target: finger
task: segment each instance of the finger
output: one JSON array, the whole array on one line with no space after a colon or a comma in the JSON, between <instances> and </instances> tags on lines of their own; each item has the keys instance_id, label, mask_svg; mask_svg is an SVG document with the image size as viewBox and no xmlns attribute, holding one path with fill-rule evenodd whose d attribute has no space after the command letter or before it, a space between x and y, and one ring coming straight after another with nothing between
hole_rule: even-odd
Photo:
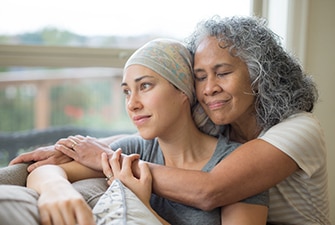
<instances>
[{"instance_id":1,"label":"finger","mask_svg":"<svg viewBox=\"0 0 335 225\"><path fill-rule=\"evenodd\" d=\"M86 138L84 136L80 135L75 135L74 137L78 139L79 140L84 140Z\"/></svg>"},{"instance_id":2,"label":"finger","mask_svg":"<svg viewBox=\"0 0 335 225\"><path fill-rule=\"evenodd\" d=\"M41 224L46 225L51 225L52 223L51 224L51 219L49 215L48 211L44 210L40 208L39 211Z\"/></svg>"},{"instance_id":3,"label":"finger","mask_svg":"<svg viewBox=\"0 0 335 225\"><path fill-rule=\"evenodd\" d=\"M63 218L59 209L53 207L47 208L47 206L40 208L41 220L41 224L46 225L53 225L55 224L64 225Z\"/></svg>"},{"instance_id":4,"label":"finger","mask_svg":"<svg viewBox=\"0 0 335 225\"><path fill-rule=\"evenodd\" d=\"M59 139L56 143L57 144L61 144L65 145L68 140L67 138L63 138Z\"/></svg>"},{"instance_id":5,"label":"finger","mask_svg":"<svg viewBox=\"0 0 335 225\"><path fill-rule=\"evenodd\" d=\"M73 159L76 159L77 155L78 154L74 151L73 150L73 149L68 147L68 146L61 144L56 144L55 147L55 149L59 151Z\"/></svg>"},{"instance_id":6,"label":"finger","mask_svg":"<svg viewBox=\"0 0 335 225\"><path fill-rule=\"evenodd\" d=\"M23 153L18 156L10 161L9 165L12 165L20 163L35 161L36 156L34 150L33 152L29 152Z\"/></svg>"},{"instance_id":7,"label":"finger","mask_svg":"<svg viewBox=\"0 0 335 225\"><path fill-rule=\"evenodd\" d=\"M78 142L74 140L73 140L70 138L71 136L67 138L63 138L57 141L55 145L61 145L65 146L70 149L72 149L76 144L77 146Z\"/></svg>"},{"instance_id":8,"label":"finger","mask_svg":"<svg viewBox=\"0 0 335 225\"><path fill-rule=\"evenodd\" d=\"M81 212L77 212L76 208L77 209L81 209L79 211L81 211L82 210L80 205L76 205L75 209L70 206L62 208L61 212L61 216L64 221L65 224L68 225L74 225L78 224L75 222L78 221L82 219L80 213ZM57 224L56 222L55 225ZM80 224L82 223L77 223Z\"/></svg>"},{"instance_id":9,"label":"finger","mask_svg":"<svg viewBox=\"0 0 335 225\"><path fill-rule=\"evenodd\" d=\"M27 161L25 160L25 156L23 155L19 155L19 156L11 160L8 165L12 165L20 163L28 162L31 160Z\"/></svg>"},{"instance_id":10,"label":"finger","mask_svg":"<svg viewBox=\"0 0 335 225\"><path fill-rule=\"evenodd\" d=\"M111 167L115 177L118 177L121 169L120 158L121 154L121 150L120 148L118 149L114 152L112 156L109 160L109 163Z\"/></svg>"},{"instance_id":11,"label":"finger","mask_svg":"<svg viewBox=\"0 0 335 225\"><path fill-rule=\"evenodd\" d=\"M68 147L68 148L73 149L80 144L81 141L84 140L84 137L80 135L75 135L77 136L67 136L69 137L65 140L67 141L62 141L61 144L63 144Z\"/></svg>"},{"instance_id":12,"label":"finger","mask_svg":"<svg viewBox=\"0 0 335 225\"><path fill-rule=\"evenodd\" d=\"M37 162L36 162L28 166L27 169L28 172L31 172L35 169L40 166L40 161L39 161Z\"/></svg>"},{"instance_id":13,"label":"finger","mask_svg":"<svg viewBox=\"0 0 335 225\"><path fill-rule=\"evenodd\" d=\"M95 223L93 215L91 208L87 205L86 204L82 204L78 207L75 207L75 212L77 224L84 224L91 225L95 225ZM69 222L73 222L74 225L75 223L74 224L75 221L74 220L70 220ZM73 219L73 216L72 218L69 219Z\"/></svg>"},{"instance_id":14,"label":"finger","mask_svg":"<svg viewBox=\"0 0 335 225\"><path fill-rule=\"evenodd\" d=\"M96 139L98 138L87 135L86 138L91 139L97 140Z\"/></svg>"},{"instance_id":15,"label":"finger","mask_svg":"<svg viewBox=\"0 0 335 225\"><path fill-rule=\"evenodd\" d=\"M128 175L132 175L133 177L132 167L132 163L134 163L134 161L138 160L140 156L137 154L132 154L128 156L126 156L124 157L122 163L122 170Z\"/></svg>"},{"instance_id":16,"label":"finger","mask_svg":"<svg viewBox=\"0 0 335 225\"><path fill-rule=\"evenodd\" d=\"M80 139L77 138L73 136L69 136L67 140L68 140L66 144L66 146L72 149L73 149L80 143Z\"/></svg>"},{"instance_id":17,"label":"finger","mask_svg":"<svg viewBox=\"0 0 335 225\"><path fill-rule=\"evenodd\" d=\"M109 163L107 154L105 152L101 154L101 160L103 171L104 175L105 173L107 183L110 184L111 182L112 177L114 176L113 172Z\"/></svg>"}]
</instances>

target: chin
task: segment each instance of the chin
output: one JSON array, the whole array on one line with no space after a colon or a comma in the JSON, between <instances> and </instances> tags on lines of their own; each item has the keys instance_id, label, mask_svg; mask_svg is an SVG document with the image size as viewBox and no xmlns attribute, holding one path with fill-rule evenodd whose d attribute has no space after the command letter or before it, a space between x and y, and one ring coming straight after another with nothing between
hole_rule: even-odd
<instances>
[{"instance_id":1,"label":"chin","mask_svg":"<svg viewBox=\"0 0 335 225\"><path fill-rule=\"evenodd\" d=\"M215 123L217 125L226 125L230 123L228 122L224 119L221 119L219 118L215 120L212 120L214 124Z\"/></svg>"},{"instance_id":2,"label":"chin","mask_svg":"<svg viewBox=\"0 0 335 225\"><path fill-rule=\"evenodd\" d=\"M144 139L149 140L153 139L157 136L152 135L150 132L139 131L140 136Z\"/></svg>"}]
</instances>

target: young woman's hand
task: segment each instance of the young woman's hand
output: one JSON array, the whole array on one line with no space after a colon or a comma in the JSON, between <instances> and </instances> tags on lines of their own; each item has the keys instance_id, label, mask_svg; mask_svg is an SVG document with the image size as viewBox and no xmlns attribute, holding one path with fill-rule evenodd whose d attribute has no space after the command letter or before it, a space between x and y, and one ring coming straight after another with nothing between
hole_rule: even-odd
<instances>
[{"instance_id":1,"label":"young woman's hand","mask_svg":"<svg viewBox=\"0 0 335 225\"><path fill-rule=\"evenodd\" d=\"M124 155L121 159L121 149L117 149L109 160L106 154L102 154L102 161L103 171L107 178L113 176L114 179L118 179L126 186L135 193L142 202L148 207L150 207L149 201L151 196L152 188L152 178L151 173L147 164L139 160L139 154L134 154L127 156ZM138 177L133 174L132 167L132 163L138 163L140 173ZM113 179L109 179L107 184L111 184L112 180Z\"/></svg>"},{"instance_id":2,"label":"young woman's hand","mask_svg":"<svg viewBox=\"0 0 335 225\"><path fill-rule=\"evenodd\" d=\"M134 193L144 204L159 221L164 225L171 225L156 213L152 208L150 204L150 200L152 189L152 178L151 173L147 164L139 160L139 154L134 154L127 156L125 155L121 156L121 149L117 149L109 160L106 153L102 153L102 163L103 171L107 179L108 184L111 184L113 179L118 179ZM135 176L132 169L133 164L138 164L139 175Z\"/></svg>"},{"instance_id":3,"label":"young woman's hand","mask_svg":"<svg viewBox=\"0 0 335 225\"><path fill-rule=\"evenodd\" d=\"M91 225L95 224L94 218L91 209L78 191L77 192L67 179L65 171L60 166L54 165L46 165L36 168L33 172L28 175L27 182L27 187L33 189L39 193L38 206L41 220L41 224L46 225Z\"/></svg>"},{"instance_id":4,"label":"young woman's hand","mask_svg":"<svg viewBox=\"0 0 335 225\"><path fill-rule=\"evenodd\" d=\"M48 192L43 192L40 196L38 203L41 221L42 225L85 225L94 225L95 223L93 215L91 209L87 204L82 196L70 185L64 185L60 184L49 189Z\"/></svg>"}]
</instances>

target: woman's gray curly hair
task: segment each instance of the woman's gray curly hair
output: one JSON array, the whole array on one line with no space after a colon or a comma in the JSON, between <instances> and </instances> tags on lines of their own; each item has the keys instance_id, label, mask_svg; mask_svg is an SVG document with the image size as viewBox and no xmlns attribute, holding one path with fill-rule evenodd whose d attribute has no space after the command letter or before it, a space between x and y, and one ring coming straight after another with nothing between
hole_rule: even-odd
<instances>
[{"instance_id":1,"label":"woman's gray curly hair","mask_svg":"<svg viewBox=\"0 0 335 225\"><path fill-rule=\"evenodd\" d=\"M318 93L312 78L304 73L299 62L282 47L279 36L277 35L268 28L264 19L253 17L232 17L222 18L215 16L210 19L200 22L193 34L186 39L186 43L190 51L194 55L199 44L205 37L212 36L223 42L222 48L228 47L231 54L238 57L247 64L252 84L252 88L256 98L255 105L256 114L258 125L264 129L268 129L294 113L305 111L311 112L318 98Z\"/></svg>"}]
</instances>

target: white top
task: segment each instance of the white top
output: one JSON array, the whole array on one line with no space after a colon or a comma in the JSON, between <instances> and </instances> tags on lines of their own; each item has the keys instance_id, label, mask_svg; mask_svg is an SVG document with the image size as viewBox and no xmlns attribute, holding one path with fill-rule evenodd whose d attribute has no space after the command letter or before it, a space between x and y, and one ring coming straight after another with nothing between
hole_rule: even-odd
<instances>
[{"instance_id":1,"label":"white top","mask_svg":"<svg viewBox=\"0 0 335 225\"><path fill-rule=\"evenodd\" d=\"M304 112L293 115L261 134L259 138L273 145L291 157L298 165L300 169L274 187L270 189L270 200L269 217L268 222L277 224L297 224L310 225L314 224L323 225L330 225L329 212L328 181L327 170L327 153L324 139L324 135L319 122L313 114Z\"/></svg>"}]
</instances>

